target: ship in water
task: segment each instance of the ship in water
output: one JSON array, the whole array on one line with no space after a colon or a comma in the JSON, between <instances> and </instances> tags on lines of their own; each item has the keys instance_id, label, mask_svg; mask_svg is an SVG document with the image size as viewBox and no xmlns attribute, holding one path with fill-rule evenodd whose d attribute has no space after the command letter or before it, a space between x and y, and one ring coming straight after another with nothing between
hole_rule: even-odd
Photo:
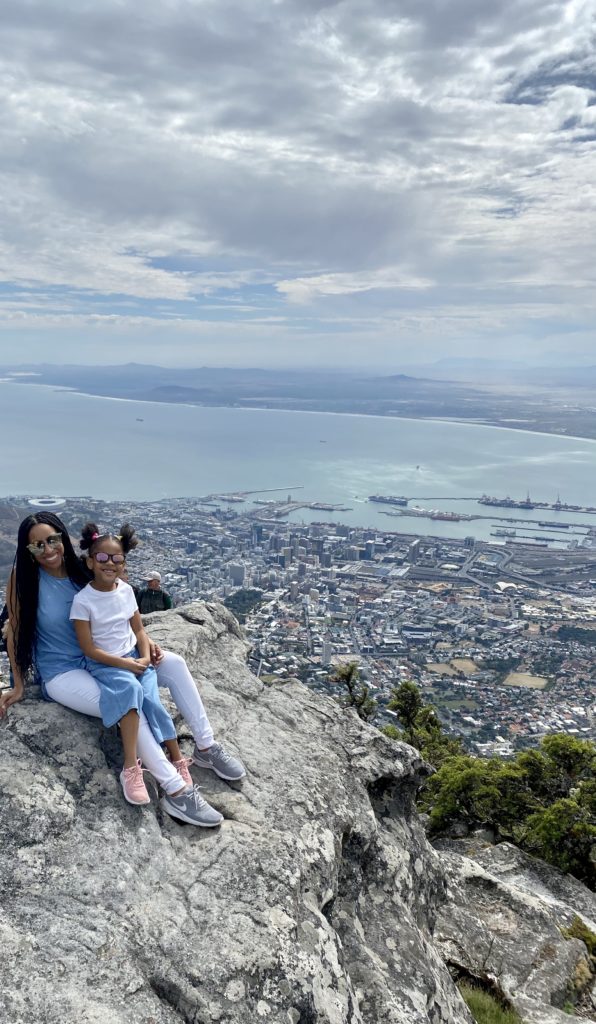
<instances>
[{"instance_id":1,"label":"ship in water","mask_svg":"<svg viewBox=\"0 0 596 1024\"><path fill-rule=\"evenodd\" d=\"M596 513L596 506L583 506L562 502L558 494L556 502L537 501L531 498L528 491L526 498L521 500L511 498L510 496L500 497L496 497L484 494L478 499L478 503L486 506L519 509L523 510L546 509L557 511L572 511L586 513ZM554 524L547 524L551 526Z\"/></svg>"},{"instance_id":2,"label":"ship in water","mask_svg":"<svg viewBox=\"0 0 596 1024\"><path fill-rule=\"evenodd\" d=\"M404 507L408 505L408 498L403 496L392 496L372 495L368 497L368 501L394 505Z\"/></svg>"},{"instance_id":3,"label":"ship in water","mask_svg":"<svg viewBox=\"0 0 596 1024\"><path fill-rule=\"evenodd\" d=\"M478 503L486 506L533 510L537 508L544 508L549 507L547 502L533 501L528 493L526 499L520 500L514 499L507 495L506 497L500 498L484 494L478 499Z\"/></svg>"},{"instance_id":4,"label":"ship in water","mask_svg":"<svg viewBox=\"0 0 596 1024\"><path fill-rule=\"evenodd\" d=\"M499 528L490 533L494 536L507 538L516 537L516 529Z\"/></svg>"}]
</instances>

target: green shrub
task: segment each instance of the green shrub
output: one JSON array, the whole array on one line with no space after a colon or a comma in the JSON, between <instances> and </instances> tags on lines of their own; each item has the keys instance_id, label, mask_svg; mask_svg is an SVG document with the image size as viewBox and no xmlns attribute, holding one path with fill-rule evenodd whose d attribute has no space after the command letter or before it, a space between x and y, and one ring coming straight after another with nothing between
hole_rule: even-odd
<instances>
[{"instance_id":1,"label":"green shrub","mask_svg":"<svg viewBox=\"0 0 596 1024\"><path fill-rule=\"evenodd\" d=\"M584 942L591 957L596 959L596 936L581 919L576 915L569 927L561 928L562 935L567 939L577 938Z\"/></svg>"},{"instance_id":2,"label":"green shrub","mask_svg":"<svg viewBox=\"0 0 596 1024\"><path fill-rule=\"evenodd\" d=\"M508 1007L500 1000L485 989L467 982L459 982L459 987L461 994L477 1024L522 1024L521 1018L512 1008Z\"/></svg>"},{"instance_id":3,"label":"green shrub","mask_svg":"<svg viewBox=\"0 0 596 1024\"><path fill-rule=\"evenodd\" d=\"M596 889L596 872L593 855L596 844L596 744L564 734L552 734L543 738L539 748L519 752L513 760L476 757L466 753L460 740L445 735L434 707L424 704L420 689L413 682L404 682L393 690L388 708L396 713L404 732L391 725L383 727L385 734L393 739L402 739L416 747L437 771L426 783L419 798L419 807L429 815L429 831L434 836L445 834L453 824L462 824L471 829L487 826L494 831L497 841L508 840L535 856L575 876L592 889Z\"/></svg>"}]
</instances>

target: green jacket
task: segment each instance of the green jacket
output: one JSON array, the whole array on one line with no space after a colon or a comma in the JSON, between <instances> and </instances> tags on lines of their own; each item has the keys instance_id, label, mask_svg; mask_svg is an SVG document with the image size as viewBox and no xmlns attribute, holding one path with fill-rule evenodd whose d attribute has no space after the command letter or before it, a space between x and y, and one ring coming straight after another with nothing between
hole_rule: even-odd
<instances>
[{"instance_id":1,"label":"green jacket","mask_svg":"<svg viewBox=\"0 0 596 1024\"><path fill-rule=\"evenodd\" d=\"M137 593L137 602L139 610L142 614L147 614L151 612L171 609L173 606L172 597L161 589L154 590L148 588L144 588Z\"/></svg>"}]
</instances>

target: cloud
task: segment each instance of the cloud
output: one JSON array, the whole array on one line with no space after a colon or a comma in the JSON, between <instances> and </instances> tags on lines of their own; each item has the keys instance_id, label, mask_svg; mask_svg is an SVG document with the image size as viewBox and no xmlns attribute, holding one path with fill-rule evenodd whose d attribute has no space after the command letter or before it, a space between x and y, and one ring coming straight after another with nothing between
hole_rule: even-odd
<instances>
[{"instance_id":1,"label":"cloud","mask_svg":"<svg viewBox=\"0 0 596 1024\"><path fill-rule=\"evenodd\" d=\"M499 0L484 6L473 0L401 0L399 7L384 0L266 0L258 5L190 0L146 0L141 11L115 0L32 0L5 5L0 73L0 184L4 199L0 225L0 330L26 323L30 352L41 352L50 338L58 360L63 349L51 326L70 316L70 330L117 323L128 332L126 359L139 354L138 325L167 323L177 346L207 324L222 354L239 353L231 338L242 322L251 336L260 317L263 343L277 360L294 362L294 333L311 337L315 361L336 358L338 330L361 340L362 361L400 361L413 337L431 358L458 327L458 352L485 344L482 324L507 347L513 338L537 357L568 326L587 335L593 327L594 143L596 136L596 85L592 65L596 0Z\"/></svg>"},{"instance_id":2,"label":"cloud","mask_svg":"<svg viewBox=\"0 0 596 1024\"><path fill-rule=\"evenodd\" d=\"M429 288L431 284L430 280L410 276L396 268L385 268L383 272L343 273L317 275L309 278L301 278L277 282L277 290L288 297L291 301L303 303L310 302L318 296L329 295L348 295L380 289L422 289Z\"/></svg>"}]
</instances>

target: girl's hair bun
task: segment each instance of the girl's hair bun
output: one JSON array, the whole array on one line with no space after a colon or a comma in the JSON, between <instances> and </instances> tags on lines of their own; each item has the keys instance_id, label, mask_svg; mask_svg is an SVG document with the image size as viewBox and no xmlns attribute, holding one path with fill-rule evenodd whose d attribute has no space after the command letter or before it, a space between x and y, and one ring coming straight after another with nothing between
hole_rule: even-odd
<instances>
[{"instance_id":1,"label":"girl's hair bun","mask_svg":"<svg viewBox=\"0 0 596 1024\"><path fill-rule=\"evenodd\" d=\"M135 530L130 524L126 523L121 527L118 539L120 540L123 550L125 554L137 547L139 542L135 534Z\"/></svg>"},{"instance_id":2,"label":"girl's hair bun","mask_svg":"<svg viewBox=\"0 0 596 1024\"><path fill-rule=\"evenodd\" d=\"M81 550L85 551L90 549L94 541L99 538L100 534L97 525L91 522L87 522L83 528L81 534L81 538L79 544Z\"/></svg>"}]
</instances>

